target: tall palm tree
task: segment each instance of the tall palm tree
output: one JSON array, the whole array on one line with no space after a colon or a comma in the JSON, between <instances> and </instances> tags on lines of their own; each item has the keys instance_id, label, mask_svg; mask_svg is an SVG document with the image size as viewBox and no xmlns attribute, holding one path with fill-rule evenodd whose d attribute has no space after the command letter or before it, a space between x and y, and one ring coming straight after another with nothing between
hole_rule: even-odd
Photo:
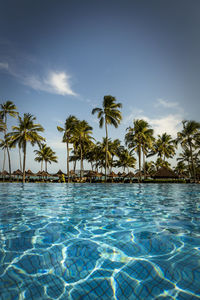
<instances>
[{"instance_id":1,"label":"tall palm tree","mask_svg":"<svg viewBox=\"0 0 200 300\"><path fill-rule=\"evenodd\" d=\"M39 133L44 131L44 129L40 124L36 124L33 122L37 119L34 116L28 113L25 113L22 119L19 115L18 120L18 126L12 126L13 132L9 133L8 136L11 137L11 145L15 145L18 144L23 150L23 184L25 181L25 177L26 157L27 144L29 141L33 147L36 143L40 145L42 141L45 141L45 137L44 139Z\"/></svg>"},{"instance_id":2,"label":"tall palm tree","mask_svg":"<svg viewBox=\"0 0 200 300\"><path fill-rule=\"evenodd\" d=\"M124 147L122 146L121 145L121 141L118 139L114 139L116 140L111 141L110 145L110 149L111 159L110 165L111 169L110 167L110 172L112 172L112 168L114 163L114 157L119 157L120 153L120 150L123 148L124 151Z\"/></svg>"},{"instance_id":3,"label":"tall palm tree","mask_svg":"<svg viewBox=\"0 0 200 300\"><path fill-rule=\"evenodd\" d=\"M41 172L43 168L43 162L45 162L45 170L47 173L47 163L51 163L50 164L53 162L57 163L57 156L54 154L56 154L50 147L45 144L41 144L39 147L39 150L34 150L37 156L35 157L35 161L41 162Z\"/></svg>"},{"instance_id":4,"label":"tall palm tree","mask_svg":"<svg viewBox=\"0 0 200 300\"><path fill-rule=\"evenodd\" d=\"M7 116L15 117L15 119L18 115L18 112L15 110L17 109L15 105L12 101L6 101L6 102L0 105L0 119L5 123L4 132L4 141L7 141L6 137L7 131ZM10 155L9 152L9 146L7 145L4 149L4 162L5 160L6 150L7 152L8 158L8 162L9 160ZM10 177L11 175L11 165L9 162L9 171Z\"/></svg>"},{"instance_id":5,"label":"tall palm tree","mask_svg":"<svg viewBox=\"0 0 200 300\"><path fill-rule=\"evenodd\" d=\"M120 152L119 157L119 159L116 164L118 167L122 167L125 172L126 167L128 172L129 172L129 168L135 168L136 160L134 156L126 149L124 149L124 150Z\"/></svg>"},{"instance_id":6,"label":"tall palm tree","mask_svg":"<svg viewBox=\"0 0 200 300\"><path fill-rule=\"evenodd\" d=\"M6 126L4 122L2 121L4 120L0 118L0 132L4 132L6 130Z\"/></svg>"},{"instance_id":7,"label":"tall palm tree","mask_svg":"<svg viewBox=\"0 0 200 300\"><path fill-rule=\"evenodd\" d=\"M73 132L75 128L78 121L76 117L72 115L71 115L66 119L64 128L57 126L57 130L60 132L64 132L63 137L63 138L62 142L66 143L67 153L67 170L68 182L69 180L69 174L70 176L69 169L69 151L70 153L69 145L71 142L73 136Z\"/></svg>"},{"instance_id":8,"label":"tall palm tree","mask_svg":"<svg viewBox=\"0 0 200 300\"><path fill-rule=\"evenodd\" d=\"M167 133L165 133L161 135L158 135L158 138L156 142L154 147L155 149L155 153L157 153L159 157L165 161L167 157L168 158L172 158L175 154L175 142L172 138L170 134L169 136Z\"/></svg>"},{"instance_id":9,"label":"tall palm tree","mask_svg":"<svg viewBox=\"0 0 200 300\"><path fill-rule=\"evenodd\" d=\"M5 139L0 141L0 148L3 150L13 148L13 146L11 144L11 138L7 136L6 137ZM8 157L8 162L9 170L11 170L11 164L10 153L11 152L7 151ZM5 157L4 155L3 164L3 170L5 170Z\"/></svg>"},{"instance_id":10,"label":"tall palm tree","mask_svg":"<svg viewBox=\"0 0 200 300\"><path fill-rule=\"evenodd\" d=\"M81 179L83 176L83 159L84 149L91 141L93 139L91 135L92 134L92 130L93 128L89 125L87 121L83 120L83 121L78 120L74 129L72 141L74 143L78 143L78 148L80 151L80 159L81 163L80 174Z\"/></svg>"},{"instance_id":11,"label":"tall palm tree","mask_svg":"<svg viewBox=\"0 0 200 300\"><path fill-rule=\"evenodd\" d=\"M179 161L174 169L174 170L179 176L180 177L181 177L186 174L187 168L185 164L183 163L185 162Z\"/></svg>"},{"instance_id":12,"label":"tall palm tree","mask_svg":"<svg viewBox=\"0 0 200 300\"><path fill-rule=\"evenodd\" d=\"M108 125L113 125L116 129L120 123L122 119L122 116L120 110L118 109L123 107L121 103L116 103L116 98L110 95L106 95L108 96L104 96L102 107L103 108L95 108L92 110L92 114L98 113L97 114L97 115L99 119L99 127L102 128L105 122L106 140L106 144L105 163L105 178L107 179L108 156Z\"/></svg>"},{"instance_id":13,"label":"tall palm tree","mask_svg":"<svg viewBox=\"0 0 200 300\"><path fill-rule=\"evenodd\" d=\"M192 169L192 176L194 179L195 181L195 170L193 153L195 148L195 141L199 139L200 137L200 123L193 120L186 120L182 122L183 126L183 127L182 131L178 132L176 142L181 144L182 147L186 147L185 146L189 148L191 161Z\"/></svg>"},{"instance_id":14,"label":"tall palm tree","mask_svg":"<svg viewBox=\"0 0 200 300\"><path fill-rule=\"evenodd\" d=\"M134 120L133 124L134 126L133 127L129 127L127 128L128 132L125 136L125 142L129 149L136 151L138 155L139 161L139 180L141 180L141 158L142 150L145 151L147 144L151 145L150 142L153 138L153 130L151 129L149 123L142 119L136 119L138 120Z\"/></svg>"}]
</instances>

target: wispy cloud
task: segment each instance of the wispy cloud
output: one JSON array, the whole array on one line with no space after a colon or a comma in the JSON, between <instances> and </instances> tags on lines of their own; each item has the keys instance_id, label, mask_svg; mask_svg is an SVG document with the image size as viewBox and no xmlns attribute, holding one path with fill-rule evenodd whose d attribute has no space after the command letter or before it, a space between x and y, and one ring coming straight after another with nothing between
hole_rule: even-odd
<instances>
[{"instance_id":1,"label":"wispy cloud","mask_svg":"<svg viewBox=\"0 0 200 300\"><path fill-rule=\"evenodd\" d=\"M181 130L182 125L181 123L184 118L184 115L182 111L179 107L178 103L172 105L172 102L165 101L161 102L166 107L177 107L177 109L173 114L172 112L163 114L161 115L155 112L156 116L158 117L150 117L146 112L145 114L143 110L136 108L132 109L131 113L127 116L124 119L124 124L127 125L131 125L132 127L133 121L133 120L138 119L143 119L147 121L151 126L154 130L155 135L162 134L166 132L172 136L174 139L176 136L178 131Z\"/></svg>"},{"instance_id":2,"label":"wispy cloud","mask_svg":"<svg viewBox=\"0 0 200 300\"><path fill-rule=\"evenodd\" d=\"M8 70L9 66L8 67L8 63L4 62L0 62L0 69L4 70Z\"/></svg>"},{"instance_id":3,"label":"wispy cloud","mask_svg":"<svg viewBox=\"0 0 200 300\"><path fill-rule=\"evenodd\" d=\"M169 108L173 108L177 107L178 109L179 103L177 102L172 102L165 100L161 98L157 99L157 100L155 104L155 107L161 106L162 107Z\"/></svg>"},{"instance_id":4,"label":"wispy cloud","mask_svg":"<svg viewBox=\"0 0 200 300\"><path fill-rule=\"evenodd\" d=\"M69 95L76 96L76 94L72 89L70 85L70 76L65 72L60 72L50 71L46 77L40 78L42 77L37 77L34 75L29 76L26 78L24 78L24 84L32 88L33 89L40 91L44 91L50 93L61 95L66 96L64 95Z\"/></svg>"},{"instance_id":5,"label":"wispy cloud","mask_svg":"<svg viewBox=\"0 0 200 300\"><path fill-rule=\"evenodd\" d=\"M23 84L33 89L38 91L42 91L50 93L64 96L66 95L77 96L77 94L72 90L70 81L71 77L66 71L55 71L51 70L47 72L46 76L42 76L34 74L27 74L27 72L17 72L8 62L2 61L4 62L0 62L0 70L4 70L3 71L8 73L12 76L16 78Z\"/></svg>"}]
</instances>

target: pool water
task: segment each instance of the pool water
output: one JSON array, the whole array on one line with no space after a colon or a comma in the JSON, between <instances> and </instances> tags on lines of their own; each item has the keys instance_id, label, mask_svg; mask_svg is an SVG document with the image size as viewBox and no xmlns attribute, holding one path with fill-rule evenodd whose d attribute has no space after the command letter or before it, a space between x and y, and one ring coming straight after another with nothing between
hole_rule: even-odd
<instances>
[{"instance_id":1,"label":"pool water","mask_svg":"<svg viewBox=\"0 0 200 300\"><path fill-rule=\"evenodd\" d=\"M36 300L65 299L144 299L200 299L200 185L186 184L70 184L11 184L1 183L0 188L0 300L32 299Z\"/></svg>"}]
</instances>

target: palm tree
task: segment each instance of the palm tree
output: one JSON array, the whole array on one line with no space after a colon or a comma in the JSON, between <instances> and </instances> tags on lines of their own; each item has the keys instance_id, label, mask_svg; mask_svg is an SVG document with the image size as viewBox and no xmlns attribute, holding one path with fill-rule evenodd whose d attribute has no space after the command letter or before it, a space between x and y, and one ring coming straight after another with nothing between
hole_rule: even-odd
<instances>
[{"instance_id":1,"label":"palm tree","mask_svg":"<svg viewBox=\"0 0 200 300\"><path fill-rule=\"evenodd\" d=\"M71 142L73 136L73 132L75 128L78 121L76 117L72 115L71 115L66 119L64 128L57 126L57 130L60 132L64 132L63 137L62 143L63 142L67 143L66 144L67 150L67 170L68 182L69 180L69 160L69 151L70 153L69 145Z\"/></svg>"},{"instance_id":2,"label":"palm tree","mask_svg":"<svg viewBox=\"0 0 200 300\"><path fill-rule=\"evenodd\" d=\"M45 162L45 170L47 173L47 163L51 163L50 164L53 162L57 163L57 156L56 156L54 151L49 147L45 144L41 144L39 147L39 150L34 150L37 156L36 155L35 161L41 162L41 172L43 168L43 162Z\"/></svg>"},{"instance_id":3,"label":"palm tree","mask_svg":"<svg viewBox=\"0 0 200 300\"><path fill-rule=\"evenodd\" d=\"M114 159L115 155L117 157L119 157L120 153L122 150L123 149L124 151L124 147L122 146L121 145L121 141L118 139L116 139L112 141L111 140L110 147L111 160L110 165L111 165L110 172L112 172L113 162L114 164Z\"/></svg>"},{"instance_id":4,"label":"palm tree","mask_svg":"<svg viewBox=\"0 0 200 300\"><path fill-rule=\"evenodd\" d=\"M127 128L128 132L125 136L125 142L129 149L136 151L138 155L139 161L139 180L141 180L141 153L143 149L144 153L146 153L146 148L151 146L151 143L153 139L153 131L150 127L150 126L145 120L141 119L136 119L138 120L134 120L133 124L134 124L133 128L129 127Z\"/></svg>"},{"instance_id":5,"label":"palm tree","mask_svg":"<svg viewBox=\"0 0 200 300\"><path fill-rule=\"evenodd\" d=\"M117 161L116 166L124 168L123 169L124 172L127 167L127 172L129 172L129 168L135 168L136 160L134 156L126 149L124 149L124 150L120 152L119 156L119 160Z\"/></svg>"},{"instance_id":6,"label":"palm tree","mask_svg":"<svg viewBox=\"0 0 200 300\"><path fill-rule=\"evenodd\" d=\"M0 132L4 132L6 130L6 126L4 122L2 121L4 120L0 118Z\"/></svg>"},{"instance_id":7,"label":"palm tree","mask_svg":"<svg viewBox=\"0 0 200 300\"><path fill-rule=\"evenodd\" d=\"M45 140L41 135L37 134L44 131L44 129L40 124L36 124L33 122L37 119L34 116L28 113L25 113L22 119L19 115L18 120L19 125L17 126L12 126L13 132L9 133L8 136L11 137L11 145L16 145L17 143L21 149L22 147L23 151L23 184L25 181L25 174L26 158L26 154L27 144L29 141L33 147L36 143L40 145L42 141L46 141Z\"/></svg>"},{"instance_id":8,"label":"palm tree","mask_svg":"<svg viewBox=\"0 0 200 300\"><path fill-rule=\"evenodd\" d=\"M165 133L161 135L158 135L158 138L154 146L155 150L154 150L158 155L159 157L165 161L167 157L168 158L172 158L175 154L175 142L172 138L170 134L169 136L167 133Z\"/></svg>"},{"instance_id":9,"label":"palm tree","mask_svg":"<svg viewBox=\"0 0 200 300\"><path fill-rule=\"evenodd\" d=\"M188 121L189 120L186 120L182 122L183 126L183 130L182 131L177 133L177 138L176 140L177 144L180 143L182 147L188 147L190 154L192 169L192 176L194 179L194 181L196 177L195 174L195 169L194 162L193 151L195 148L195 141L199 139L200 137L200 123L192 120Z\"/></svg>"},{"instance_id":10,"label":"palm tree","mask_svg":"<svg viewBox=\"0 0 200 300\"><path fill-rule=\"evenodd\" d=\"M14 148L13 147L11 144L11 138L7 136L6 137L5 139L0 141L0 148L4 150L6 149L7 150L10 148ZM11 152L7 151L8 157L8 160L9 170L11 170L11 164L10 153ZM4 155L3 164L3 170L5 170L5 157Z\"/></svg>"},{"instance_id":11,"label":"palm tree","mask_svg":"<svg viewBox=\"0 0 200 300\"><path fill-rule=\"evenodd\" d=\"M114 125L115 128L117 128L120 123L122 119L121 113L118 108L122 108L122 104L120 103L116 103L116 98L110 95L106 95L108 96L104 96L102 107L103 108L95 108L92 110L92 114L98 113L99 123L99 127L102 128L104 123L105 123L106 138L106 144L105 163L105 177L107 180L108 155L108 152L107 154L108 148L108 125Z\"/></svg>"},{"instance_id":12,"label":"palm tree","mask_svg":"<svg viewBox=\"0 0 200 300\"><path fill-rule=\"evenodd\" d=\"M4 139L5 143L7 141L6 137L7 131L7 116L15 117L15 119L18 115L18 112L15 110L17 109L13 102L11 101L6 101L6 102L0 105L1 109L0 112L0 118L4 123L5 124L4 129ZM8 160L9 161L10 154L9 153L9 146L7 145L4 149L4 162L5 160L5 153L7 150ZM9 173L11 177L11 165L9 162Z\"/></svg>"},{"instance_id":13,"label":"palm tree","mask_svg":"<svg viewBox=\"0 0 200 300\"><path fill-rule=\"evenodd\" d=\"M185 164L183 163L185 162L179 161L174 169L174 171L179 175L177 176L181 177L186 174L187 168Z\"/></svg>"},{"instance_id":14,"label":"palm tree","mask_svg":"<svg viewBox=\"0 0 200 300\"><path fill-rule=\"evenodd\" d=\"M165 160L164 160L160 157L159 156L154 164L155 166L157 171L162 167L170 168L168 167L170 167L170 163Z\"/></svg>"},{"instance_id":15,"label":"palm tree","mask_svg":"<svg viewBox=\"0 0 200 300\"><path fill-rule=\"evenodd\" d=\"M93 128L84 120L83 121L77 120L75 128L74 127L73 137L71 141L74 143L78 144L78 150L80 150L80 159L81 163L80 174L81 179L83 175L83 160L84 148L90 143L93 138L91 137L92 131Z\"/></svg>"}]
</instances>

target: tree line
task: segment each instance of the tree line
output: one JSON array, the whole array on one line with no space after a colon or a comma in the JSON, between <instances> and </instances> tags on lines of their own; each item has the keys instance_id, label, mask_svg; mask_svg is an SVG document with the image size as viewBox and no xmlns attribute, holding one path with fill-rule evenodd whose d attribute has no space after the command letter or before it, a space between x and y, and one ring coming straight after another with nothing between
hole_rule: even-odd
<instances>
[{"instance_id":1,"label":"tree line","mask_svg":"<svg viewBox=\"0 0 200 300\"><path fill-rule=\"evenodd\" d=\"M109 136L108 131L109 126L118 127L122 119L121 109L123 104L117 102L116 98L110 95L106 95L103 99L102 106L93 109L91 113L97 115L99 122L99 127L105 129L105 137L100 141L96 141L93 136L93 129L86 120L79 120L76 116L70 115L67 118L63 127L57 126L57 130L62 133L62 142L66 143L67 155L67 175L69 180L70 172L69 164L73 161L73 170L75 173L77 161L80 161L80 177L83 177L84 165L84 161L90 162L92 171L100 171L105 173L105 179L111 171L113 167L119 167L128 172L130 168L136 168L137 158L139 167L137 171L139 180L152 174L161 167L165 167L170 168L168 158L173 158L179 145L182 147L174 171L180 176L186 176L194 180L200 175L200 123L193 120L186 120L182 121L182 130L177 133L177 137L173 139L170 134L164 133L155 137L154 131L146 120L140 119L133 120L133 124L126 129L124 140L124 146L119 139L112 140ZM23 182L25 182L26 159L27 143L33 145L38 144L38 150L34 150L35 154L35 161L41 163L41 171L43 168L43 163L45 163L45 170L47 173L47 163L58 162L56 154L45 142L45 138L41 135L44 129L41 125L36 123L36 117L27 112L20 116L15 105L12 101L7 101L0 105L0 131L2 134L0 141L0 147L3 151L3 163L2 170L5 170L5 160L7 155L9 168L9 173L11 176L11 166L10 149L17 146L19 150L19 159L20 169L23 173ZM8 117L13 117L17 119L17 126L12 126L12 131L8 133ZM156 156L156 161L147 161L148 157ZM23 155L23 159L21 159L21 151Z\"/></svg>"}]
</instances>

